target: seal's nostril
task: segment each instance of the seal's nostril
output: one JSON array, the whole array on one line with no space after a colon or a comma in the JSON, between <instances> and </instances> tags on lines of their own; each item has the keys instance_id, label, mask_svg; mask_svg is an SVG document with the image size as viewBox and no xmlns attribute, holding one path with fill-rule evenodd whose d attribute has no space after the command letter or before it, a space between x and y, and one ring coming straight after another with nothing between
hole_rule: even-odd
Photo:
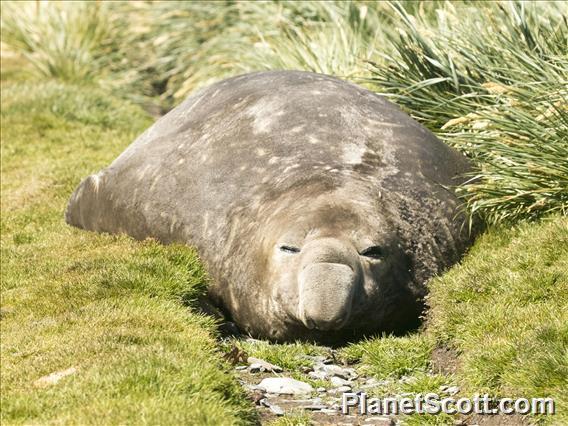
<instances>
[{"instance_id":1,"label":"seal's nostril","mask_svg":"<svg viewBox=\"0 0 568 426\"><path fill-rule=\"evenodd\" d=\"M345 318L337 318L331 321L325 320L315 320L311 318L306 317L303 322L306 327L311 330L320 330L325 331L337 329L341 328L341 325L345 322Z\"/></svg>"},{"instance_id":2,"label":"seal's nostril","mask_svg":"<svg viewBox=\"0 0 568 426\"><path fill-rule=\"evenodd\" d=\"M315 327L316 329L316 323L310 318L304 318L304 320L302 321L306 327L310 330L313 330Z\"/></svg>"}]
</instances>

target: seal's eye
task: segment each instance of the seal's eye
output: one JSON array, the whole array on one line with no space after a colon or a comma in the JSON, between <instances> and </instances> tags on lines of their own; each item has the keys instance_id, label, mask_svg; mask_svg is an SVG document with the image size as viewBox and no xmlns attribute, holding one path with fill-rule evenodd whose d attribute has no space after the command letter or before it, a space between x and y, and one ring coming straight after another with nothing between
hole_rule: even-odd
<instances>
[{"instance_id":1,"label":"seal's eye","mask_svg":"<svg viewBox=\"0 0 568 426\"><path fill-rule=\"evenodd\" d=\"M283 252L287 253L291 253L291 254L300 252L300 249L296 247L287 245L282 245L278 248Z\"/></svg>"},{"instance_id":2,"label":"seal's eye","mask_svg":"<svg viewBox=\"0 0 568 426\"><path fill-rule=\"evenodd\" d=\"M384 253L380 246L372 246L363 250L360 254L363 256L375 259L380 259L384 257Z\"/></svg>"}]
</instances>

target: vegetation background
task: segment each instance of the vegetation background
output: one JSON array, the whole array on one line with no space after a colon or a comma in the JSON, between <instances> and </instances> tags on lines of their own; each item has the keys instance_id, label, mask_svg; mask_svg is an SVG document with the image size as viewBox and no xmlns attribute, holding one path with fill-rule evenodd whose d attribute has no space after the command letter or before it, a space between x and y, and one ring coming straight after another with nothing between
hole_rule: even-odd
<instances>
[{"instance_id":1,"label":"vegetation background","mask_svg":"<svg viewBox=\"0 0 568 426\"><path fill-rule=\"evenodd\" d=\"M568 422L568 141L568 14L565 2L234 2L7 2L2 2L2 321L1 417L4 424L55 423L195 423L226 424L255 422L255 413L221 355L232 344L300 373L301 354L327 350L309 345L279 345L239 341L218 345L213 321L194 312L190 306L206 287L207 277L192 249L87 233L66 227L62 219L66 200L81 178L108 164L135 136L197 88L238 73L270 69L301 69L331 74L359 84L390 98L452 146L471 158L478 167L468 183L457 189L469 213L486 223L488 229L461 264L432 281L426 327L410 336L378 338L345 347L340 356L378 378L409 376L416 378L401 389L382 389L377 392L424 392L452 380L467 394L485 391L498 396L555 396L559 413L553 418L530 418L530 422ZM453 374L434 373L431 353L441 347L455 354L458 367ZM410 417L405 422L454 422L451 417ZM286 421L309 422L303 415ZM59 380L48 374L67 371Z\"/></svg>"}]
</instances>

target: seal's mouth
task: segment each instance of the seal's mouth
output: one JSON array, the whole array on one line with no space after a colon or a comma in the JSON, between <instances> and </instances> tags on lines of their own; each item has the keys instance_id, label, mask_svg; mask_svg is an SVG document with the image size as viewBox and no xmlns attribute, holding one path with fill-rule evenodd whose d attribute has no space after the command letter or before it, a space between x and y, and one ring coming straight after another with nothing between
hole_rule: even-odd
<instances>
[{"instance_id":1,"label":"seal's mouth","mask_svg":"<svg viewBox=\"0 0 568 426\"><path fill-rule=\"evenodd\" d=\"M354 292L357 279L357 275L351 266L341 263L316 262L306 265L299 274L299 299L298 316L301 321L308 329L329 330L339 330L350 320Z\"/></svg>"}]
</instances>

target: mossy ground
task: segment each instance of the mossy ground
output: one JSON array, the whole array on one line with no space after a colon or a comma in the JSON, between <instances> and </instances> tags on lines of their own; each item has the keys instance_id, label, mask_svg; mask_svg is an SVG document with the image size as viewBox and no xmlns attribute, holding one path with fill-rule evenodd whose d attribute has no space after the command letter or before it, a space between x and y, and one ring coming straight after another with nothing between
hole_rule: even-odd
<instances>
[{"instance_id":1,"label":"mossy ground","mask_svg":"<svg viewBox=\"0 0 568 426\"><path fill-rule=\"evenodd\" d=\"M139 108L96 89L53 82L3 82L2 93L2 211L1 234L2 251L1 388L1 424L236 424L251 421L255 414L217 346L213 321L190 310L187 306L206 286L206 276L195 252L187 247L175 246L164 247L152 241L137 242L129 238L91 233L69 227L64 223L63 214L68 196L81 179L107 164L153 121ZM75 367L75 373L63 378L56 384L42 386L36 382L40 377Z\"/></svg>"},{"instance_id":2,"label":"mossy ground","mask_svg":"<svg viewBox=\"0 0 568 426\"><path fill-rule=\"evenodd\" d=\"M184 246L161 246L153 241L138 242L126 237L100 235L71 228L62 221L66 201L80 179L108 164L152 121L139 107L111 96L103 90L48 81L32 82L9 70L2 78L2 212L1 419L3 424L229 424L254 422L254 412L229 367L222 359L223 346L216 343L214 322L188 308L205 287L207 278L195 252ZM568 421L568 328L568 219L556 216L537 224L523 224L511 229L491 229L475 245L462 263L431 283L430 312L426 329L408 336L370 339L339 350L338 359L354 364L363 373L396 380L376 390L376 394L435 391L443 384L458 384L464 397L478 391L500 396L555 397L558 415L538 421L559 424ZM329 349L307 344L282 345L241 341L236 344L249 354L282 366L300 379L305 356L326 353ZM431 373L431 352L440 345L456 352L458 368L453 374ZM455 420L448 416L412 416L404 420L411 424L450 424ZM76 371L53 385L37 386L39 378L74 367ZM304 413L281 418L279 424L305 424L310 421ZM395 381L403 376L411 378L403 383Z\"/></svg>"}]
</instances>

